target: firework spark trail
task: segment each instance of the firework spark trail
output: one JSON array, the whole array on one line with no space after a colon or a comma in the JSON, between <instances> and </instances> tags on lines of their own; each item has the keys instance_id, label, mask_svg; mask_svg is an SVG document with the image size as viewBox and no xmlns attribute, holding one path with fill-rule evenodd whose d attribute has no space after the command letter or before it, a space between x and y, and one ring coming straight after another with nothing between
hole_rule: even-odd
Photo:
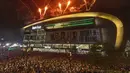
<instances>
[{"instance_id":1,"label":"firework spark trail","mask_svg":"<svg viewBox=\"0 0 130 73\"><path fill-rule=\"evenodd\" d=\"M49 1L45 7L44 9L43 18L45 16L46 12L48 9L47 5L48 7L49 5L51 1L52 0L49 0Z\"/></svg>"},{"instance_id":2,"label":"firework spark trail","mask_svg":"<svg viewBox=\"0 0 130 73\"><path fill-rule=\"evenodd\" d=\"M70 0L69 2L68 0L67 5L63 13L63 15L69 6L71 2Z\"/></svg>"},{"instance_id":3,"label":"firework spark trail","mask_svg":"<svg viewBox=\"0 0 130 73\"><path fill-rule=\"evenodd\" d=\"M60 12L62 15L62 6L60 2L59 5Z\"/></svg>"},{"instance_id":4,"label":"firework spark trail","mask_svg":"<svg viewBox=\"0 0 130 73\"><path fill-rule=\"evenodd\" d=\"M91 7L95 4L96 0L93 0L91 5L89 6Z\"/></svg>"},{"instance_id":5,"label":"firework spark trail","mask_svg":"<svg viewBox=\"0 0 130 73\"><path fill-rule=\"evenodd\" d=\"M86 0L82 0L84 1L85 8L86 6L86 12L88 10L87 1Z\"/></svg>"},{"instance_id":6,"label":"firework spark trail","mask_svg":"<svg viewBox=\"0 0 130 73\"><path fill-rule=\"evenodd\" d=\"M78 9L75 7L70 7L69 11L70 9L70 12L78 12Z\"/></svg>"},{"instance_id":7,"label":"firework spark trail","mask_svg":"<svg viewBox=\"0 0 130 73\"><path fill-rule=\"evenodd\" d=\"M46 6L46 4L48 0L44 0L43 4L44 2L43 6Z\"/></svg>"},{"instance_id":8,"label":"firework spark trail","mask_svg":"<svg viewBox=\"0 0 130 73\"><path fill-rule=\"evenodd\" d=\"M40 19L42 18L42 9L40 8L38 8Z\"/></svg>"},{"instance_id":9,"label":"firework spark trail","mask_svg":"<svg viewBox=\"0 0 130 73\"><path fill-rule=\"evenodd\" d=\"M89 11L94 4L95 4L96 0L90 0L87 2L86 0L82 0L84 1L83 7L85 4L86 10L87 11Z\"/></svg>"},{"instance_id":10,"label":"firework spark trail","mask_svg":"<svg viewBox=\"0 0 130 73\"><path fill-rule=\"evenodd\" d=\"M86 5L87 1L85 0L83 0Z\"/></svg>"},{"instance_id":11,"label":"firework spark trail","mask_svg":"<svg viewBox=\"0 0 130 73\"><path fill-rule=\"evenodd\" d=\"M80 5L81 6L77 9L80 9L84 6L86 5L84 4Z\"/></svg>"},{"instance_id":12,"label":"firework spark trail","mask_svg":"<svg viewBox=\"0 0 130 73\"><path fill-rule=\"evenodd\" d=\"M40 14L40 17L42 12L41 8L40 7L38 10Z\"/></svg>"},{"instance_id":13,"label":"firework spark trail","mask_svg":"<svg viewBox=\"0 0 130 73\"><path fill-rule=\"evenodd\" d=\"M34 3L37 8L39 8L39 7L34 0L31 1Z\"/></svg>"},{"instance_id":14,"label":"firework spark trail","mask_svg":"<svg viewBox=\"0 0 130 73\"><path fill-rule=\"evenodd\" d=\"M62 10L61 5L61 3L59 3L59 7L61 11Z\"/></svg>"},{"instance_id":15,"label":"firework spark trail","mask_svg":"<svg viewBox=\"0 0 130 73\"><path fill-rule=\"evenodd\" d=\"M96 0L90 0L92 1L88 3L89 7L88 6L88 11L91 9L94 4L95 4Z\"/></svg>"},{"instance_id":16,"label":"firework spark trail","mask_svg":"<svg viewBox=\"0 0 130 73\"><path fill-rule=\"evenodd\" d=\"M51 0L49 0L49 3L48 1L47 6L50 4Z\"/></svg>"},{"instance_id":17,"label":"firework spark trail","mask_svg":"<svg viewBox=\"0 0 130 73\"><path fill-rule=\"evenodd\" d=\"M40 16L40 20L42 16L41 17L42 11L41 7L40 9L39 7L35 1L33 0L32 1L38 9Z\"/></svg>"},{"instance_id":18,"label":"firework spark trail","mask_svg":"<svg viewBox=\"0 0 130 73\"><path fill-rule=\"evenodd\" d=\"M33 16L33 14L30 8L21 0L19 1L28 9L30 14Z\"/></svg>"},{"instance_id":19,"label":"firework spark trail","mask_svg":"<svg viewBox=\"0 0 130 73\"><path fill-rule=\"evenodd\" d=\"M44 6L49 6L49 5L51 1L52 0L50 0L46 3L47 2L44 2Z\"/></svg>"},{"instance_id":20,"label":"firework spark trail","mask_svg":"<svg viewBox=\"0 0 130 73\"><path fill-rule=\"evenodd\" d=\"M38 9L40 15L40 19L42 14L42 9L40 8L39 7L35 1L33 0L32 1ZM45 15L48 8L47 5L50 5L48 4L52 1L50 0L47 4L44 11L43 16ZM45 2L44 1L44 3L45 3Z\"/></svg>"},{"instance_id":21,"label":"firework spark trail","mask_svg":"<svg viewBox=\"0 0 130 73\"><path fill-rule=\"evenodd\" d=\"M43 16L45 16L46 12L48 8L47 5L44 10Z\"/></svg>"}]
</instances>

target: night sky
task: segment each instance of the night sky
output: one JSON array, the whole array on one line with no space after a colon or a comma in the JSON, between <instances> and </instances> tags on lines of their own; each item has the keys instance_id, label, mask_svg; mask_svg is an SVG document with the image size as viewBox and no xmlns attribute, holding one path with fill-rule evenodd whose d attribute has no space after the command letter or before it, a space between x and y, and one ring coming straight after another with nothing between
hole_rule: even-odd
<instances>
[{"instance_id":1,"label":"night sky","mask_svg":"<svg viewBox=\"0 0 130 73\"><path fill-rule=\"evenodd\" d=\"M6 39L4 40L10 41L8 40L15 41L19 41L17 40L21 39L20 29L24 26L25 26L24 21L25 21L24 17L28 14L28 10L20 1L20 0L0 0L0 38L4 37ZM104 12L112 14L116 16L121 19L124 24L125 30L125 34L126 38L130 39L130 34L129 30L130 26L130 17L129 19L130 15L130 0L97 0L97 1L93 7L91 11ZM22 1L26 3L31 10L36 16L37 13L37 8L32 1L33 0L22 0ZM49 0L34 0L37 4L38 6L43 7L44 7ZM56 5L55 4L56 2L63 1L61 0L51 0L50 4ZM76 5L76 3L80 3L82 1L80 0L72 0Z\"/></svg>"}]
</instances>

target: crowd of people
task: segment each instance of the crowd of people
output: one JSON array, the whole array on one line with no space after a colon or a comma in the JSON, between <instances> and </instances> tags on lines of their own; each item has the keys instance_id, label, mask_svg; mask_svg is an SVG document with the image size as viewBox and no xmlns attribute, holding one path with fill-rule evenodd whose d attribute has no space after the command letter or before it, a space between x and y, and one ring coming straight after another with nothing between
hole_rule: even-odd
<instances>
[{"instance_id":1,"label":"crowd of people","mask_svg":"<svg viewBox=\"0 0 130 73\"><path fill-rule=\"evenodd\" d=\"M96 65L90 64L85 60L77 60L70 57L62 57L58 58L58 57L49 58L45 58L43 54L43 56L36 55L38 56L21 56L13 58L10 58L6 61L4 61L0 62L0 73L128 73L130 69L127 65L123 64L107 66L107 68L102 65L94 64Z\"/></svg>"}]
</instances>

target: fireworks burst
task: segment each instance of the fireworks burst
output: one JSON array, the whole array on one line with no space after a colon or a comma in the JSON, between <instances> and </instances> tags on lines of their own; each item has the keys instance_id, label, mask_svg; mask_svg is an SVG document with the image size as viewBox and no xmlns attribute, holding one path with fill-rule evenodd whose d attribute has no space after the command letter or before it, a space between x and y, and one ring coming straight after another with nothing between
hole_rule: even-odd
<instances>
[{"instance_id":1,"label":"fireworks burst","mask_svg":"<svg viewBox=\"0 0 130 73\"><path fill-rule=\"evenodd\" d=\"M36 0L32 0L32 1L38 9L38 11L41 19L42 18L44 17L45 19L45 14L46 16L47 12L49 12L47 16L54 17L54 16L58 16L66 14L73 13L77 12L84 11L84 7L85 9L85 11L90 11L90 10L94 4L95 4L96 0L82 0L79 2L75 0L76 1L72 0L64 0L57 3L56 1L48 0L50 1L45 0L45 3L44 1L42 6L44 7L39 6L41 5L37 6L39 5L34 1ZM28 9L30 12L31 14L31 9L28 7L23 3ZM23 2L21 0L19 1ZM58 5L55 5L56 4Z\"/></svg>"}]
</instances>

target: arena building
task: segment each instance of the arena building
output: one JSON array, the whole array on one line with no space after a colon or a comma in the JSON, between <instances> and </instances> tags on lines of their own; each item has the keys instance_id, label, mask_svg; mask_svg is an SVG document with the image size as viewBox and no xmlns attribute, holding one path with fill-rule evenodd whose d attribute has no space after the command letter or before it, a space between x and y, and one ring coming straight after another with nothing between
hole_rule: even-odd
<instances>
[{"instance_id":1,"label":"arena building","mask_svg":"<svg viewBox=\"0 0 130 73\"><path fill-rule=\"evenodd\" d=\"M29 48L29 47L34 48L71 48L75 46L76 48L81 49L89 49L94 44L96 44L102 47L104 47L106 43L110 45L115 47L116 51L117 50L120 48L123 38L123 32L124 34L123 28L123 24L120 19L119 19L115 16L109 14L97 12L85 12L83 13L78 13L66 15L56 17L43 20L40 20L36 22L29 24L22 29L24 32L23 45Z\"/></svg>"}]
</instances>

